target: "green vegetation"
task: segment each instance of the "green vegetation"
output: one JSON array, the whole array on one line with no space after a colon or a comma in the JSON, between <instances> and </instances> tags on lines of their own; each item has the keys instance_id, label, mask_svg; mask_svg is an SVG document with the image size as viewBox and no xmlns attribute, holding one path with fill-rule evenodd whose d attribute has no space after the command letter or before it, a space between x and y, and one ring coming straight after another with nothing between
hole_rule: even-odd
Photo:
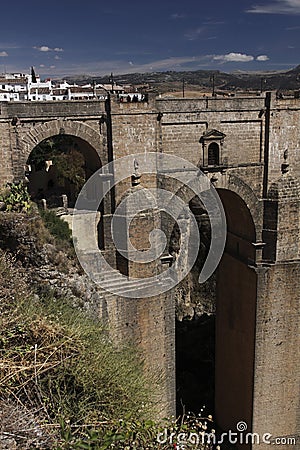
<instances>
[{"instance_id":1,"label":"green vegetation","mask_svg":"<svg viewBox=\"0 0 300 450\"><path fill-rule=\"evenodd\" d=\"M26 212L30 210L31 204L30 197L26 187L22 181L17 183L7 183L6 188L0 191L0 202L3 202L5 211Z\"/></svg>"},{"instance_id":2,"label":"green vegetation","mask_svg":"<svg viewBox=\"0 0 300 450\"><path fill-rule=\"evenodd\" d=\"M76 197L85 183L86 178L85 173L85 160L83 156L80 152L78 146L71 136L65 135L64 134L55 136L40 143L31 153L28 162L30 164L35 166L36 170L44 169L46 160L52 160L56 170L58 183L61 188L65 188L67 182L74 187L74 191L73 195Z\"/></svg>"},{"instance_id":3,"label":"green vegetation","mask_svg":"<svg viewBox=\"0 0 300 450\"><path fill-rule=\"evenodd\" d=\"M38 210L35 204L30 201L27 187L22 183L10 183L2 192L0 196L0 202L3 201L5 212L0 212L0 248L13 252L22 263L26 260L30 263L36 265L41 263L41 253L45 244L55 245L68 256L74 258L75 254L71 237L71 231L67 223L59 218L53 210Z\"/></svg>"},{"instance_id":4,"label":"green vegetation","mask_svg":"<svg viewBox=\"0 0 300 450\"><path fill-rule=\"evenodd\" d=\"M67 223L59 218L54 211L50 210L41 210L40 213L46 227L49 231L60 243L64 242L71 243L71 231Z\"/></svg>"},{"instance_id":5,"label":"green vegetation","mask_svg":"<svg viewBox=\"0 0 300 450\"><path fill-rule=\"evenodd\" d=\"M45 297L34 295L29 288L25 273L20 268L16 271L16 264L13 258L0 252L0 351L1 357L0 380L0 407L5 413L0 428L0 435L6 433L14 439L20 449L42 448L49 449L118 449L131 450L170 449L177 440L177 436L184 432L188 438L193 433L200 439L201 433L208 427L204 419L186 417L181 423L167 418L159 424L149 418L153 413L153 404L149 401L150 393L155 387L155 380L145 377L141 360L136 350L129 346L115 348L109 339L105 328L71 306L68 301L51 296ZM194 448L195 441L190 440L185 448ZM158 432L162 435L161 442L157 441ZM210 444L198 448L212 449ZM171 432L176 433L176 438L169 437Z\"/></svg>"}]
</instances>

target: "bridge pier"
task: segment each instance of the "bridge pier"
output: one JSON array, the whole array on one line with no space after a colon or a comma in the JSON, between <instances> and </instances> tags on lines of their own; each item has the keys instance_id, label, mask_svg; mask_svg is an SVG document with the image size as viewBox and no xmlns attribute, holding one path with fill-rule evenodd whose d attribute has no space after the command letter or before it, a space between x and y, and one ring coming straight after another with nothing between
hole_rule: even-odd
<instances>
[{"instance_id":1,"label":"bridge pier","mask_svg":"<svg viewBox=\"0 0 300 450\"><path fill-rule=\"evenodd\" d=\"M257 303L255 353L254 380L253 405L253 432L258 433L261 439L268 433L272 435L271 440L280 437L294 437L299 444L299 425L300 416L299 393L299 376L300 322L299 317L300 261L277 262L269 267L261 267L257 269ZM258 445L253 445L253 450L266 450L270 448L270 444L262 443ZM293 445L285 445L284 449L293 450L297 447Z\"/></svg>"},{"instance_id":2,"label":"bridge pier","mask_svg":"<svg viewBox=\"0 0 300 450\"><path fill-rule=\"evenodd\" d=\"M107 301L107 311L109 328L113 341L118 345L130 343L137 347L140 353L144 363L145 377L148 380L151 391L151 400L154 406L154 420L175 415L176 410L175 405L176 396L175 389L175 308L174 299L172 293L168 293L154 297L135 299L113 296Z\"/></svg>"}]
</instances>

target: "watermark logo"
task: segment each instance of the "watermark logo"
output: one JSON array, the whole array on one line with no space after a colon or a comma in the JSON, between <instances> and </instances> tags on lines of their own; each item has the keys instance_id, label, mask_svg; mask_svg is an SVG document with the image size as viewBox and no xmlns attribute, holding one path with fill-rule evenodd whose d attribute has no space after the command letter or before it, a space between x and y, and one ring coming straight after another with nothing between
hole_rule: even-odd
<instances>
[{"instance_id":1,"label":"watermark logo","mask_svg":"<svg viewBox=\"0 0 300 450\"><path fill-rule=\"evenodd\" d=\"M247 430L247 423L243 421L239 421L241 422L238 422L236 427L239 432L243 432Z\"/></svg>"},{"instance_id":2,"label":"watermark logo","mask_svg":"<svg viewBox=\"0 0 300 450\"><path fill-rule=\"evenodd\" d=\"M189 200L194 197L198 197L209 217L211 233L211 242L206 260L199 276L199 283L206 281L215 270L222 256L226 239L226 221L221 201L210 181L195 165L184 159L170 155L155 153L140 153L117 159L101 168L86 182L77 199L73 220L73 239L76 252L81 265L90 278L105 289L114 294L130 298L150 297L161 294L175 287L191 270L197 258L200 245L200 236L198 224L189 207ZM112 216L110 230L106 226L105 233L110 232L115 249L124 261L145 264L158 261L168 252L168 240L171 234L164 223L162 227L162 216L171 218L172 226L176 223L180 233L180 249L173 264L165 270L150 276L135 277L123 275L106 260L103 252L99 249L96 224L99 219L99 206L108 202L107 197L124 185L124 180L134 177L137 181L141 173L143 177L154 174L157 185L147 188L137 183L122 196ZM130 227L136 218L148 214L152 210L154 227L148 234L150 249L136 249L130 238ZM138 233L144 233L141 228Z\"/></svg>"},{"instance_id":3,"label":"watermark logo","mask_svg":"<svg viewBox=\"0 0 300 450\"><path fill-rule=\"evenodd\" d=\"M216 434L215 430L211 430L210 432L202 431L198 433L194 432L180 431L176 432L166 429L165 429L157 434L157 440L158 444L168 444L178 450L184 450L190 448L201 448L212 445L218 448L224 443L234 445L238 444L242 445L245 444L258 445L262 444L273 445L288 445L296 446L298 440L298 436L289 436L275 437L270 433L265 433L261 434L247 431L248 427L246 422L241 421L236 424L236 430L230 430L219 435Z\"/></svg>"}]
</instances>

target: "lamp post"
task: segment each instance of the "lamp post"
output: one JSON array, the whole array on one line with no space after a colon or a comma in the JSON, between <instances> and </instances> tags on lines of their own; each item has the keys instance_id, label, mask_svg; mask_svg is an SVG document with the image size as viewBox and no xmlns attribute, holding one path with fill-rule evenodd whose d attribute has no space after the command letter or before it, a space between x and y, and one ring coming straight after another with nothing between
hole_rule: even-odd
<instances>
[{"instance_id":1,"label":"lamp post","mask_svg":"<svg viewBox=\"0 0 300 450\"><path fill-rule=\"evenodd\" d=\"M260 81L260 92L262 95L263 91L263 84L266 84L267 80L263 78L261 78Z\"/></svg>"},{"instance_id":2,"label":"lamp post","mask_svg":"<svg viewBox=\"0 0 300 450\"><path fill-rule=\"evenodd\" d=\"M113 93L114 87L114 79L112 71L110 77L109 81L111 82L111 93Z\"/></svg>"},{"instance_id":3,"label":"lamp post","mask_svg":"<svg viewBox=\"0 0 300 450\"><path fill-rule=\"evenodd\" d=\"M210 80L212 84L212 95L214 98L215 94L215 74L213 74L212 76L211 74Z\"/></svg>"}]
</instances>

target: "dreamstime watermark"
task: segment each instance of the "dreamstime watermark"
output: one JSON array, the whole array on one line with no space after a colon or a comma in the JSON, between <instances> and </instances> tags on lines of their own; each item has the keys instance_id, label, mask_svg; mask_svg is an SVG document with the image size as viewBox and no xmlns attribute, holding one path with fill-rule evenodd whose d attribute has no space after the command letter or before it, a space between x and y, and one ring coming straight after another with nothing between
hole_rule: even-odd
<instances>
[{"instance_id":1,"label":"dreamstime watermark","mask_svg":"<svg viewBox=\"0 0 300 450\"><path fill-rule=\"evenodd\" d=\"M259 445L263 444L274 445L297 445L297 437L293 436L287 436L275 437L270 433L259 434L254 432L247 432L247 422L241 421L236 424L236 430L230 430L219 435L217 435L213 429L211 432L202 431L198 433L194 432L176 432L166 429L165 429L157 434L157 442L160 444L168 444L177 450L184 450L192 447L196 449L206 445L220 446L225 443L234 445L238 444L242 445L244 444Z\"/></svg>"},{"instance_id":2,"label":"dreamstime watermark","mask_svg":"<svg viewBox=\"0 0 300 450\"><path fill-rule=\"evenodd\" d=\"M86 182L77 199L73 219L73 238L75 250L81 265L90 278L109 292L130 298L150 297L164 293L179 284L191 270L197 258L200 246L200 234L196 219L189 207L190 198L198 197L210 220L211 245L199 277L199 283L206 281L215 270L222 256L226 239L226 220L221 200L208 178L192 163L184 159L170 155L155 153L139 153L117 159L101 168ZM110 227L105 226L105 233L111 232L111 239L118 254L128 261L141 264L157 261L167 253L171 231L161 226L161 214L170 217L172 224L176 223L180 233L180 249L173 264L165 270L152 276L143 276L142 269L138 279L123 275L110 264L99 249L96 224L99 219L99 205L110 205L109 195L124 185L124 180L132 177L137 168L141 175L155 175L156 180L172 180L150 188L141 186L129 189L121 199L112 215ZM139 250L133 246L130 237L130 227L134 220L147 213L155 226L149 233L150 249ZM106 281L113 278L112 284ZM143 234L142 226L138 232ZM146 227L144 234L148 233Z\"/></svg>"}]
</instances>

